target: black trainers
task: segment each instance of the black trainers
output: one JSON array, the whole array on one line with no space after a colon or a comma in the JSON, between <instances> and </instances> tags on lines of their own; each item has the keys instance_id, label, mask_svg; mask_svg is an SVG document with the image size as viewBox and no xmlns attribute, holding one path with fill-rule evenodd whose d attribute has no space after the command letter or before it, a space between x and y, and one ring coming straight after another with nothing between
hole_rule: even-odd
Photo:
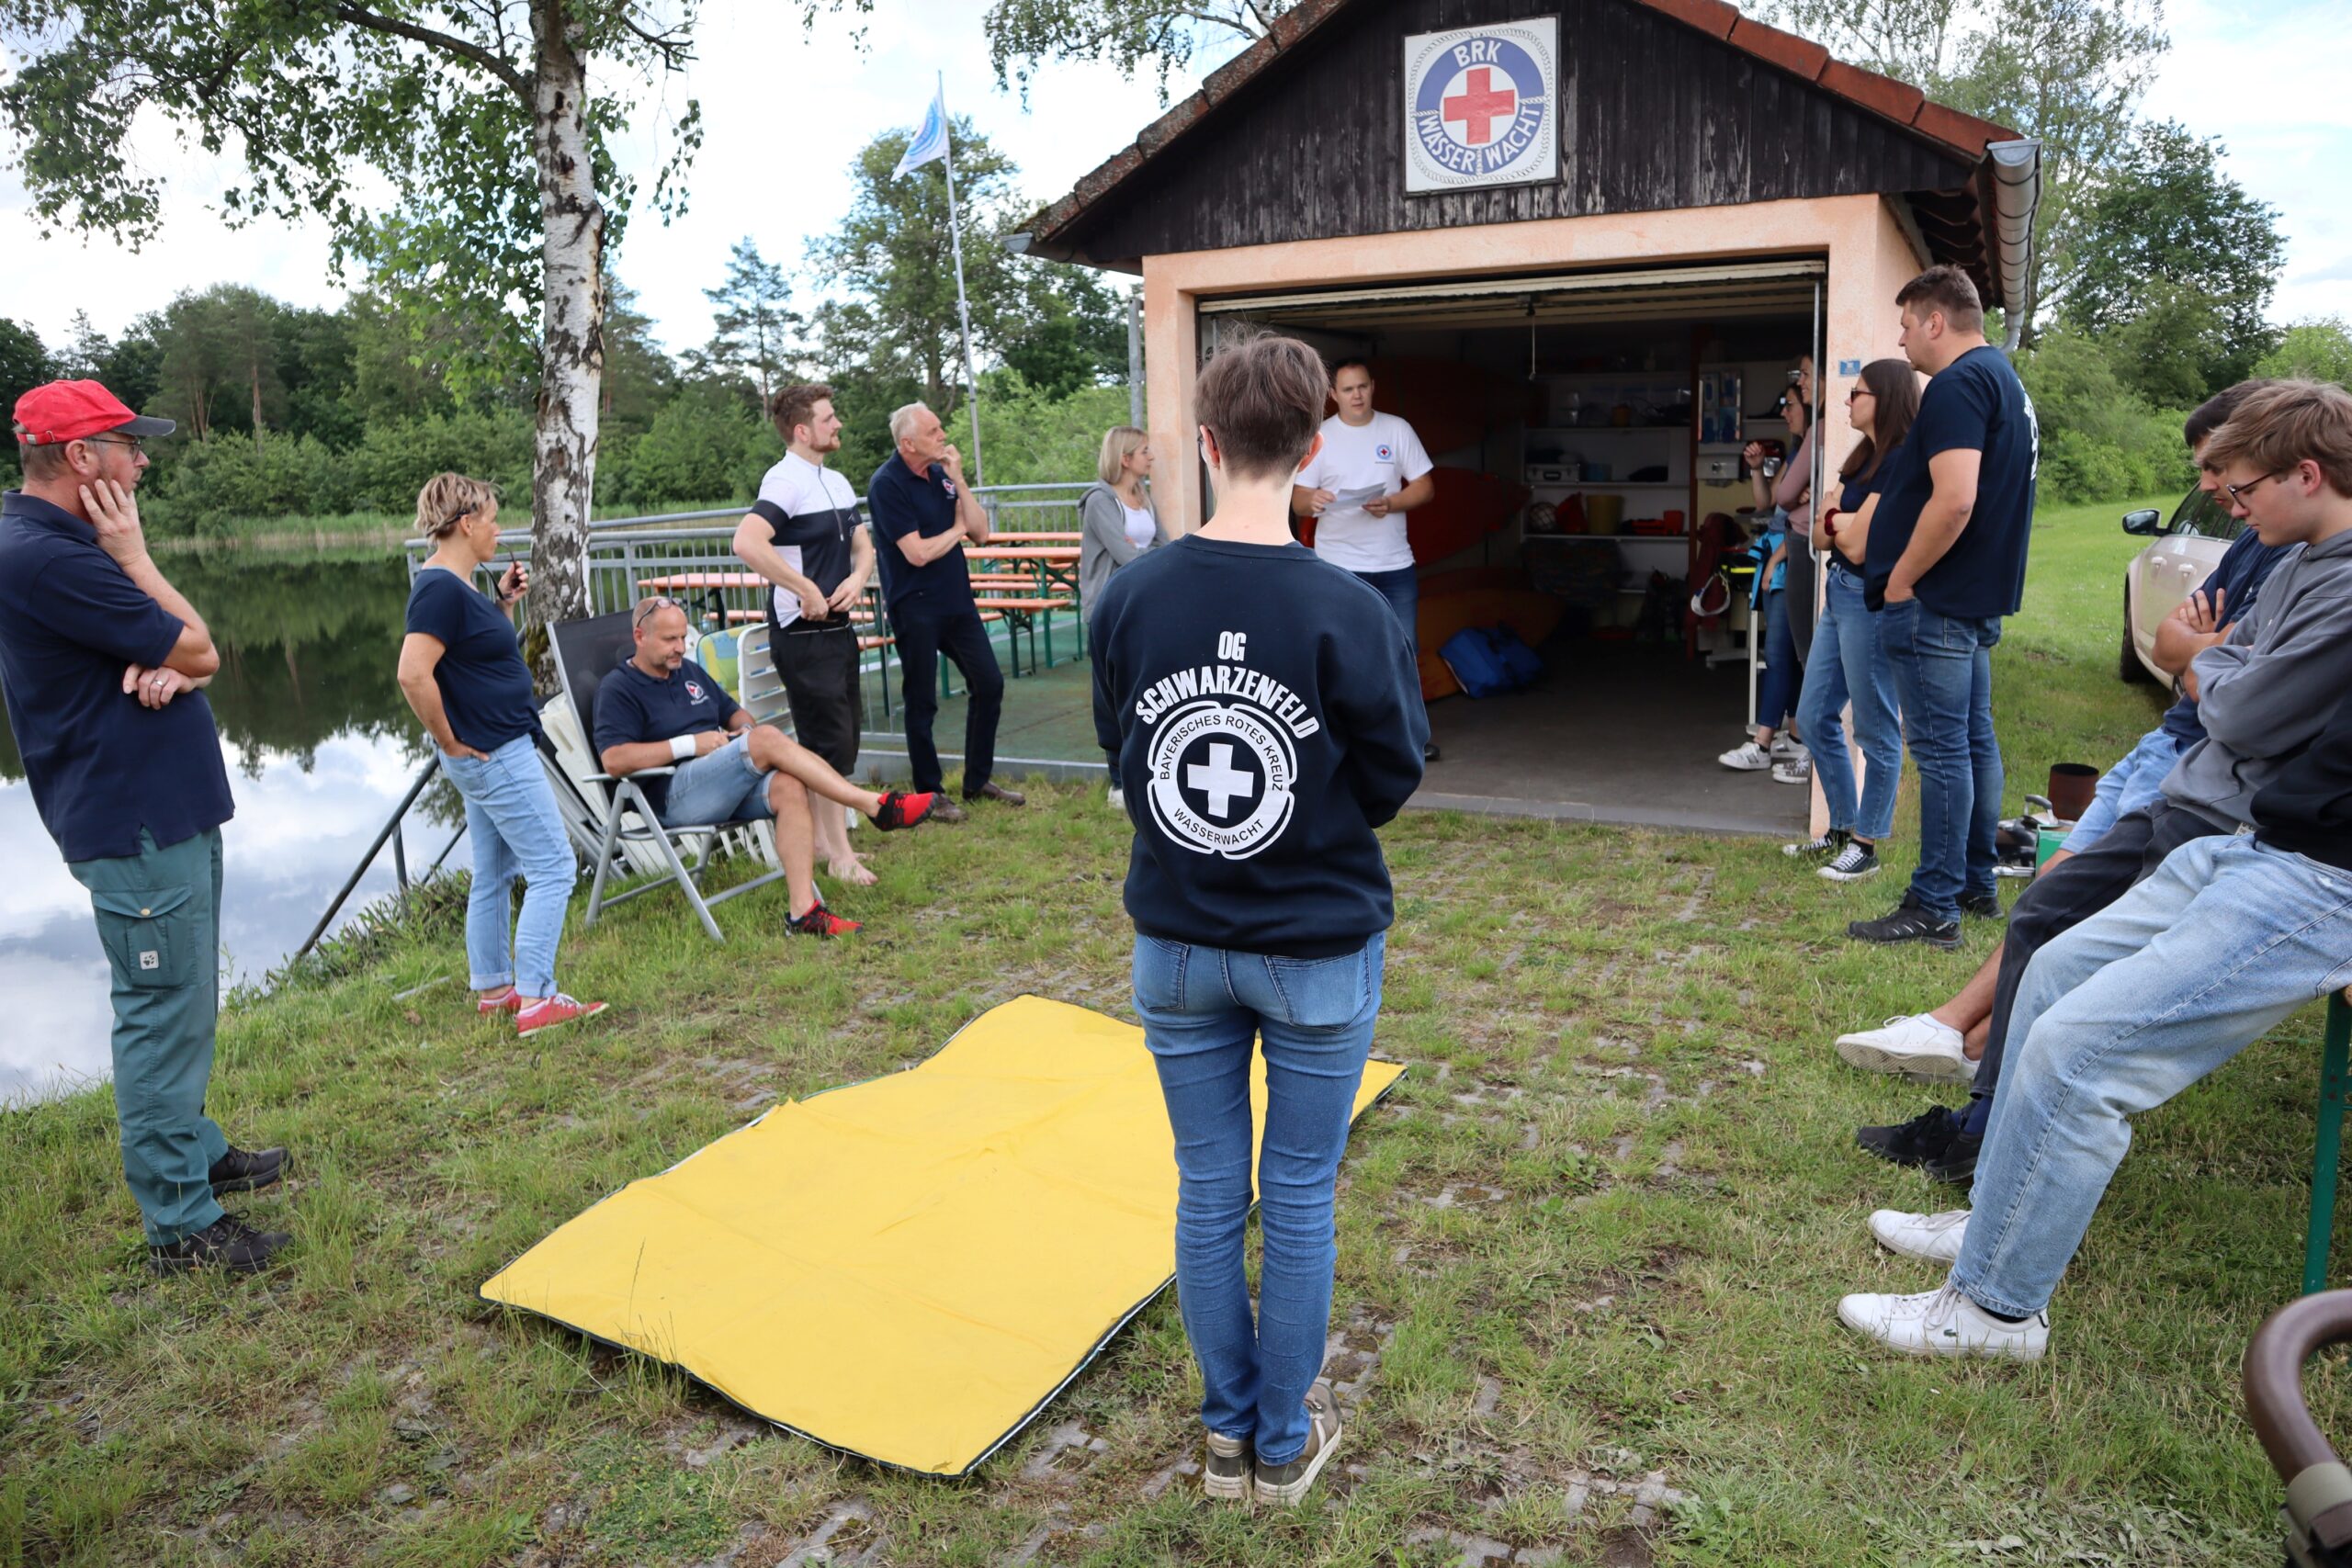
<instances>
[{"instance_id":1,"label":"black trainers","mask_svg":"<svg viewBox=\"0 0 2352 1568\"><path fill-rule=\"evenodd\" d=\"M225 1214L210 1225L170 1244L149 1247L149 1269L159 1276L187 1272L202 1268L216 1268L240 1273L255 1273L268 1268L276 1255L291 1242L289 1234L257 1231Z\"/></svg>"},{"instance_id":2,"label":"black trainers","mask_svg":"<svg viewBox=\"0 0 2352 1568\"><path fill-rule=\"evenodd\" d=\"M1885 1126L1864 1126L1856 1131L1857 1145L1894 1164L1922 1168L1931 1160L1943 1156L1960 1137L1960 1117L1952 1111L1940 1105L1935 1105L1905 1123Z\"/></svg>"},{"instance_id":3,"label":"black trainers","mask_svg":"<svg viewBox=\"0 0 2352 1568\"><path fill-rule=\"evenodd\" d=\"M1819 837L1805 841L1782 844L1781 851L1784 856L1803 860L1826 860L1838 854L1848 844L1850 836L1846 829L1830 829Z\"/></svg>"},{"instance_id":4,"label":"black trainers","mask_svg":"<svg viewBox=\"0 0 2352 1568\"><path fill-rule=\"evenodd\" d=\"M2007 918L1996 890L1975 894L1964 894L1959 901L1959 908L1964 916L1997 920Z\"/></svg>"},{"instance_id":5,"label":"black trainers","mask_svg":"<svg viewBox=\"0 0 2352 1568\"><path fill-rule=\"evenodd\" d=\"M1254 1462L1254 1494L1258 1504L1290 1507L1301 1501L1340 1443L1342 1428L1331 1386L1327 1380L1317 1380L1305 1397L1309 1430L1305 1447L1293 1461L1272 1466L1261 1460Z\"/></svg>"},{"instance_id":6,"label":"black trainers","mask_svg":"<svg viewBox=\"0 0 2352 1568\"><path fill-rule=\"evenodd\" d=\"M232 1146L209 1170L209 1188L216 1198L229 1193L255 1191L277 1183L283 1178L288 1155L283 1147L247 1152Z\"/></svg>"},{"instance_id":7,"label":"black trainers","mask_svg":"<svg viewBox=\"0 0 2352 1568\"><path fill-rule=\"evenodd\" d=\"M1952 949L1962 945L1958 920L1939 920L1916 903L1914 895L1906 893L1901 905L1888 915L1876 919L1849 922L1849 936L1872 943L1888 944L1918 942L1941 949Z\"/></svg>"},{"instance_id":8,"label":"black trainers","mask_svg":"<svg viewBox=\"0 0 2352 1568\"><path fill-rule=\"evenodd\" d=\"M1983 1143L1982 1135L1956 1134L1941 1155L1923 1162L1921 1168L1925 1174L1939 1181L1961 1187L1971 1186Z\"/></svg>"},{"instance_id":9,"label":"black trainers","mask_svg":"<svg viewBox=\"0 0 2352 1568\"><path fill-rule=\"evenodd\" d=\"M1817 874L1826 879L1839 882L1860 881L1878 873L1882 864L1872 847L1859 840L1853 840L1846 844L1836 855L1817 870Z\"/></svg>"},{"instance_id":10,"label":"black trainers","mask_svg":"<svg viewBox=\"0 0 2352 1568\"><path fill-rule=\"evenodd\" d=\"M1223 1501L1246 1501L1253 1480L1250 1440L1211 1432L1206 1435L1206 1456L1202 1484L1206 1497Z\"/></svg>"}]
</instances>

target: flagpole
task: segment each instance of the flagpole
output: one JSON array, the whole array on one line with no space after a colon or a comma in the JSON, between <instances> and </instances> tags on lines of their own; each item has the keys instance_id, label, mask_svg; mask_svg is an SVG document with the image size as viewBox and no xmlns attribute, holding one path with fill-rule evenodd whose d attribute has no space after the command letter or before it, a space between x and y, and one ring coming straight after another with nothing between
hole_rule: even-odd
<instances>
[{"instance_id":1,"label":"flagpole","mask_svg":"<svg viewBox=\"0 0 2352 1568\"><path fill-rule=\"evenodd\" d=\"M974 365L967 299L966 289L953 168L952 125L944 107L944 70L938 73L937 92L947 144L944 159L949 210L951 241L956 270L962 345L972 433L972 473L977 476L982 473L977 377Z\"/></svg>"}]
</instances>

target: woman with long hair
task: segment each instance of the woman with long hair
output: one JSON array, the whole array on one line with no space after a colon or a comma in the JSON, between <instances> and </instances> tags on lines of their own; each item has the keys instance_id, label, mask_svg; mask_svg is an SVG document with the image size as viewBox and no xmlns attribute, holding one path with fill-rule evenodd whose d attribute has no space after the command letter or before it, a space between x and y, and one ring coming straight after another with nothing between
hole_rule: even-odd
<instances>
[{"instance_id":1,"label":"woman with long hair","mask_svg":"<svg viewBox=\"0 0 2352 1568\"><path fill-rule=\"evenodd\" d=\"M426 481L417 502L417 525L435 547L413 582L397 672L403 696L441 752L442 767L463 800L474 862L466 922L466 948L480 1014L514 1017L522 1036L600 1012L606 1004L581 1002L557 989L554 965L570 894L576 879L576 860L535 743L539 727L530 675L507 614L528 589L527 569L515 562L498 577L494 598L477 590L475 575L498 554L497 497L485 481L446 471ZM512 885L519 874L526 883L519 919L512 917Z\"/></svg>"},{"instance_id":2,"label":"woman with long hair","mask_svg":"<svg viewBox=\"0 0 2352 1568\"><path fill-rule=\"evenodd\" d=\"M1110 428L1103 438L1098 461L1098 481L1082 494L1080 504L1082 529L1080 570L1080 604L1082 623L1091 626L1095 604L1114 574L1146 552L1171 539L1159 518L1148 486L1155 461L1148 433L1131 425ZM1108 801L1114 810L1124 808L1124 799L1114 766Z\"/></svg>"},{"instance_id":3,"label":"woman with long hair","mask_svg":"<svg viewBox=\"0 0 2352 1568\"><path fill-rule=\"evenodd\" d=\"M1893 356L1867 364L1848 397L1848 420L1860 437L1841 466L1837 507L1822 515L1820 531L1830 550L1825 569L1826 599L1799 705L1799 722L1808 741L1830 823L1822 837L1783 847L1791 858L1820 862L1818 874L1832 881L1857 881L1878 871L1877 847L1892 828L1902 751L1902 738L1892 669L1880 651L1877 618L1867 608L1860 570L1882 482L1893 454L1907 434L1919 404L1918 377L1906 359ZM1854 738L1868 765L1859 791L1840 715L1851 704Z\"/></svg>"}]
</instances>

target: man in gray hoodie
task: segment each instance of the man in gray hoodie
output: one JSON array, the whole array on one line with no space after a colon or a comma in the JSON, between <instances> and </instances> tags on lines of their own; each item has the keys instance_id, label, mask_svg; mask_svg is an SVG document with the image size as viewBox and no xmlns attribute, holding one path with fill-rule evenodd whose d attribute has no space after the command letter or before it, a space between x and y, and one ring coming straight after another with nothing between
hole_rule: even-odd
<instances>
[{"instance_id":1,"label":"man in gray hoodie","mask_svg":"<svg viewBox=\"0 0 2352 1568\"><path fill-rule=\"evenodd\" d=\"M2225 641L2199 654L2183 678L2208 736L2180 756L2154 805L2121 817L2096 846L2038 876L2014 906L2006 935L1984 1055L1964 1112L1933 1107L1914 1122L1886 1131L1928 1175L1962 1186L1972 1180L1993 1105L2011 1011L2027 966L2042 945L2114 902L2183 844L2205 836L2233 833L2251 821L2251 797L2307 744L2352 683L2352 517L2339 509L2267 511L2260 502L2266 477L2222 490L2233 515L2250 522L2267 545L2301 545L2277 565L2252 613L2238 621ZM2284 380L2248 397L2208 445L2206 458L2219 472L2265 428L2291 427L2323 448L2352 443L2352 399L2340 387Z\"/></svg>"}]
</instances>

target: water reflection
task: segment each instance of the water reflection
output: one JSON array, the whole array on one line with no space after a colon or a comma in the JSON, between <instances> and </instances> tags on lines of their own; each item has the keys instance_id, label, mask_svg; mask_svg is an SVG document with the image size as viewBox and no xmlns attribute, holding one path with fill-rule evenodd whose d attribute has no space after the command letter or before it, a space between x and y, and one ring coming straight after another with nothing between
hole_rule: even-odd
<instances>
[{"instance_id":1,"label":"water reflection","mask_svg":"<svg viewBox=\"0 0 2352 1568\"><path fill-rule=\"evenodd\" d=\"M222 924L224 974L232 981L257 980L300 943L427 756L427 744L400 696L393 673L408 579L399 559L245 557L170 559L164 570L207 618L224 658L209 694L228 753L237 814L224 830L226 866ZM0 882L0 1104L106 1076L110 1013L107 974L85 892L65 870L33 807L15 739L0 721L0 863L11 870ZM420 869L447 843L451 829L413 813L407 839L412 866ZM390 890L395 882L389 850L348 908Z\"/></svg>"}]
</instances>

